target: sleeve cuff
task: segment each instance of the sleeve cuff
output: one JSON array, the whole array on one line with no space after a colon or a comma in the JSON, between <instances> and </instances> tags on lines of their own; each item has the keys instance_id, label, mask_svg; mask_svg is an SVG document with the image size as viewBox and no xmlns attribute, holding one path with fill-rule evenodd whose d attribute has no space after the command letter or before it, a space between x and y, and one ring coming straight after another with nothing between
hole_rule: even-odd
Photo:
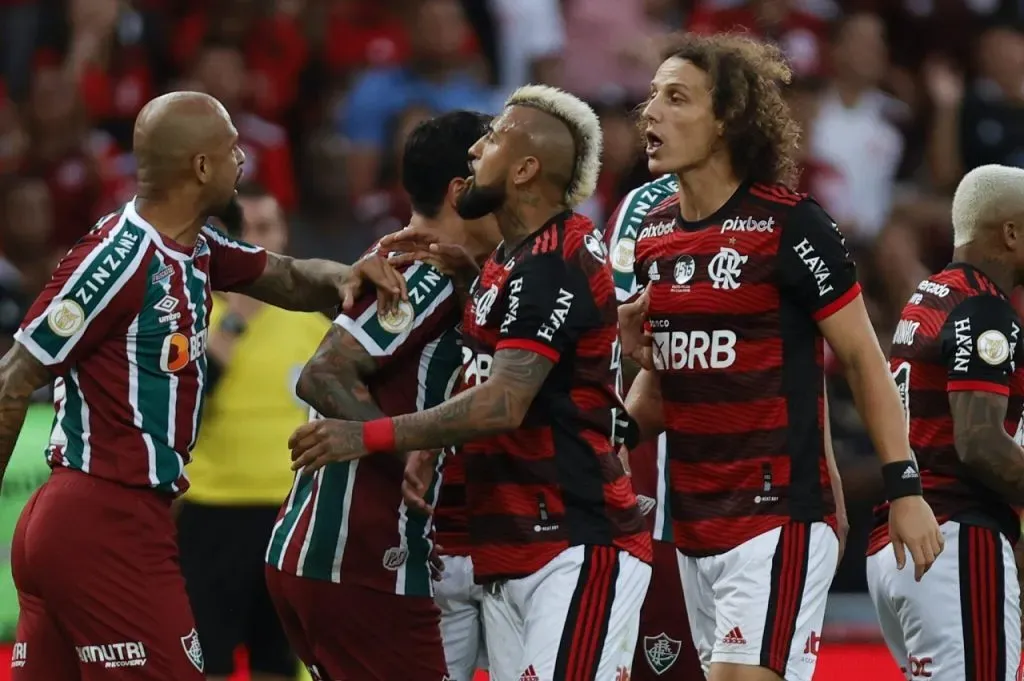
<instances>
[{"instance_id":1,"label":"sleeve cuff","mask_svg":"<svg viewBox=\"0 0 1024 681\"><path fill-rule=\"evenodd\" d=\"M13 337L15 341L19 343L37 360L43 365L49 368L53 368L60 363L40 347L24 329L18 329Z\"/></svg>"},{"instance_id":2,"label":"sleeve cuff","mask_svg":"<svg viewBox=\"0 0 1024 681\"><path fill-rule=\"evenodd\" d=\"M1003 396L1009 396L1009 386L989 381L981 380L949 380L946 387L947 392L951 392L970 391L991 393Z\"/></svg>"},{"instance_id":3,"label":"sleeve cuff","mask_svg":"<svg viewBox=\"0 0 1024 681\"><path fill-rule=\"evenodd\" d=\"M861 287L859 282L855 282L847 291L837 298L816 311L813 315L814 321L821 321L831 316L844 308L861 294Z\"/></svg>"},{"instance_id":4,"label":"sleeve cuff","mask_svg":"<svg viewBox=\"0 0 1024 681\"><path fill-rule=\"evenodd\" d=\"M496 351L507 349L515 349L528 351L540 355L557 364L561 354L553 348L537 341L528 339L503 339L498 342L496 346Z\"/></svg>"}]
</instances>

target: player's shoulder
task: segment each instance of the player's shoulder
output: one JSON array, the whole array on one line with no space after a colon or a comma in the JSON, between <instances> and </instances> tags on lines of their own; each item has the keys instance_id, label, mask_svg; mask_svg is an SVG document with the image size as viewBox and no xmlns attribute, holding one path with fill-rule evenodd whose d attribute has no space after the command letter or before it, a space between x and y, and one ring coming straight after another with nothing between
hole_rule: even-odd
<instances>
[{"instance_id":1,"label":"player's shoulder","mask_svg":"<svg viewBox=\"0 0 1024 681\"><path fill-rule=\"evenodd\" d=\"M122 210L103 217L73 245L61 260L58 270L70 268L82 273L86 270L101 271L101 280L116 279L127 268L137 269L144 260L144 254L152 248L153 242L151 234L128 218Z\"/></svg>"}]
</instances>

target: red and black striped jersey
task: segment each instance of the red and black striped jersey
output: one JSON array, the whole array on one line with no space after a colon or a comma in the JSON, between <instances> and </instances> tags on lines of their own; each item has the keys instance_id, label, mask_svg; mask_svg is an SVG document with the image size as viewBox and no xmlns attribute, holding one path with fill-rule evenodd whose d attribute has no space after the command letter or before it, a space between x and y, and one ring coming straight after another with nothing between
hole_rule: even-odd
<instances>
[{"instance_id":1,"label":"red and black striped jersey","mask_svg":"<svg viewBox=\"0 0 1024 681\"><path fill-rule=\"evenodd\" d=\"M444 459L442 482L433 516L436 546L443 555L454 556L470 556L469 533L466 506L465 475L463 456L453 455L449 452Z\"/></svg>"},{"instance_id":2,"label":"red and black striped jersey","mask_svg":"<svg viewBox=\"0 0 1024 681\"><path fill-rule=\"evenodd\" d=\"M469 534L476 579L480 582L531 575L571 545L612 545L650 562L651 540L613 443L614 429L623 409L616 387L620 362L615 291L605 247L587 218L565 211L507 253L502 246L489 258L473 288L463 318L463 389L488 380L495 353L505 349L529 350L556 363L516 431L464 444L459 455L464 457Z\"/></svg>"},{"instance_id":3,"label":"red and black striped jersey","mask_svg":"<svg viewBox=\"0 0 1024 681\"><path fill-rule=\"evenodd\" d=\"M910 443L919 464L924 495L939 522L979 516L995 524L1014 542L1020 534L1019 518L1013 508L974 479L958 457L954 441L954 425L947 394L956 391L988 391L1009 397L1004 425L1010 435L1021 438L1021 419L1024 408L1024 371L1022 367L1021 322L1007 296L981 271L965 263L953 263L941 272L922 282L903 310L893 339L890 366L900 391L908 417ZM869 542L869 555L888 545L888 503L876 507L876 523Z\"/></svg>"},{"instance_id":4,"label":"red and black striped jersey","mask_svg":"<svg viewBox=\"0 0 1024 681\"><path fill-rule=\"evenodd\" d=\"M791 521L834 521L834 505L825 458L823 427L823 340L816 324L842 308L860 295L855 270L837 226L815 201L780 186L744 183L722 208L703 221L683 221L676 196L665 201L646 217L635 247L635 271L641 284L650 288L648 319L653 336L655 368L660 377L669 464L670 502L676 546L687 555L711 555L725 552L758 535Z\"/></svg>"}]
</instances>

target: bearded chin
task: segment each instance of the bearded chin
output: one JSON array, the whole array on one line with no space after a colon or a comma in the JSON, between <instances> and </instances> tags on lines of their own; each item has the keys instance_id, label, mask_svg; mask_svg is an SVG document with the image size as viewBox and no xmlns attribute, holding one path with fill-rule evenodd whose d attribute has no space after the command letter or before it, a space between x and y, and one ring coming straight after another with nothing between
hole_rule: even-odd
<instances>
[{"instance_id":1,"label":"bearded chin","mask_svg":"<svg viewBox=\"0 0 1024 681\"><path fill-rule=\"evenodd\" d=\"M482 218L497 211L503 204L506 198L504 188L500 186L485 187L474 183L458 197L455 208L460 217L466 220L474 220Z\"/></svg>"},{"instance_id":2,"label":"bearded chin","mask_svg":"<svg viewBox=\"0 0 1024 681\"><path fill-rule=\"evenodd\" d=\"M243 211L237 195L233 194L232 198L214 215L223 225L229 236L236 238L240 236L242 229Z\"/></svg>"}]
</instances>

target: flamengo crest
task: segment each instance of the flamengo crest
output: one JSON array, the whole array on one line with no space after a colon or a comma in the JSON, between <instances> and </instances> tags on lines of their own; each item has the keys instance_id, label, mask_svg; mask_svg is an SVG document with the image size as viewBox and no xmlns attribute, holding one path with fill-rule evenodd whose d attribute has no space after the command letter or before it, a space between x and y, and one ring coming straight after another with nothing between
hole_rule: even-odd
<instances>
[{"instance_id":1,"label":"flamengo crest","mask_svg":"<svg viewBox=\"0 0 1024 681\"><path fill-rule=\"evenodd\" d=\"M670 669L677 659L681 649L681 641L672 639L663 632L654 637L644 636L644 648L646 660L653 671L660 676Z\"/></svg>"}]
</instances>

